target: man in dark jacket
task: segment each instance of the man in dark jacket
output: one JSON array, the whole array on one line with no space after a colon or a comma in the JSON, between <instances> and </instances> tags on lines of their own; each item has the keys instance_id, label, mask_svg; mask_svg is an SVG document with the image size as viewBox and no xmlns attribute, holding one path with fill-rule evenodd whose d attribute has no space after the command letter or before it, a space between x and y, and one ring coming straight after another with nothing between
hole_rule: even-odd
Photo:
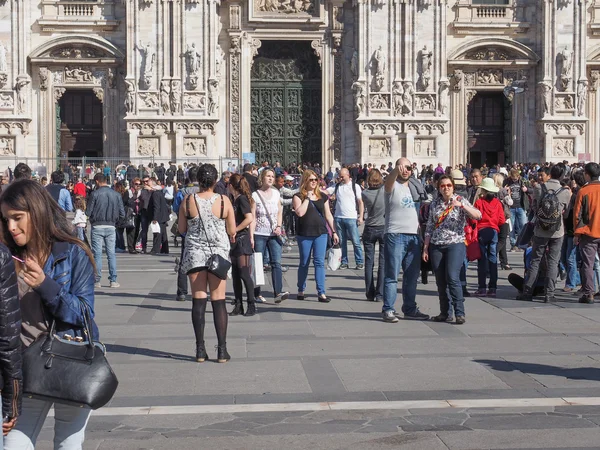
<instances>
[{"instance_id":1,"label":"man in dark jacket","mask_svg":"<svg viewBox=\"0 0 600 450\"><path fill-rule=\"evenodd\" d=\"M222 173L222 176L215 186L214 191L216 193L223 195L228 195L228 188L229 180L232 172L226 171Z\"/></svg>"},{"instance_id":2,"label":"man in dark jacket","mask_svg":"<svg viewBox=\"0 0 600 450\"><path fill-rule=\"evenodd\" d=\"M152 220L152 224L159 224L160 228L160 232L158 233L153 232L153 246L151 252L152 255L164 254L168 254L169 252L167 230L167 222L169 221L170 211L166 201L165 196L162 190L156 189L156 184L153 186L154 190L151 195L148 210L148 215Z\"/></svg>"},{"instance_id":3,"label":"man in dark jacket","mask_svg":"<svg viewBox=\"0 0 600 450\"><path fill-rule=\"evenodd\" d=\"M156 176L161 185L165 185L165 180L166 170L164 166L164 163L161 163L160 166L155 167L154 171L155 171Z\"/></svg>"},{"instance_id":4,"label":"man in dark jacket","mask_svg":"<svg viewBox=\"0 0 600 450\"><path fill-rule=\"evenodd\" d=\"M117 221L125 219L125 212L121 195L109 187L105 176L99 173L95 175L94 180L97 187L91 196L87 208L86 213L92 226L91 233L91 245L97 270L95 281L95 288L101 287L100 283L102 271L102 246L105 246L108 261L110 288L117 288L121 285L117 282L117 272L115 251L116 249L116 232L115 228Z\"/></svg>"},{"instance_id":5,"label":"man in dark jacket","mask_svg":"<svg viewBox=\"0 0 600 450\"><path fill-rule=\"evenodd\" d=\"M152 217L149 211L150 202L153 191L150 178L148 175L144 175L142 182L142 190L139 195L140 199L141 235L142 253L146 253L147 249L147 238L148 230Z\"/></svg>"},{"instance_id":6,"label":"man in dark jacket","mask_svg":"<svg viewBox=\"0 0 600 450\"><path fill-rule=\"evenodd\" d=\"M64 183L64 173L58 170L51 173L51 183L46 186L46 190L50 193L51 197L55 200L64 211L69 212L73 212L73 207L69 191L65 188Z\"/></svg>"},{"instance_id":7,"label":"man in dark jacket","mask_svg":"<svg viewBox=\"0 0 600 450\"><path fill-rule=\"evenodd\" d=\"M242 176L245 178L249 185L250 189L251 192L255 192L259 189L259 185L258 178L252 174L252 164L247 163L243 167L243 172Z\"/></svg>"}]
</instances>

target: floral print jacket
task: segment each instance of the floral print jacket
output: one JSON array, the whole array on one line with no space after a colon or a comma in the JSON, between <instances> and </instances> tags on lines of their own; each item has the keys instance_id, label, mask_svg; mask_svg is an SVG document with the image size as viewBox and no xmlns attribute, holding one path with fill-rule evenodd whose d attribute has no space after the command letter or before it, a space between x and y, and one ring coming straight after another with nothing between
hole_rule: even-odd
<instances>
[{"instance_id":1,"label":"floral print jacket","mask_svg":"<svg viewBox=\"0 0 600 450\"><path fill-rule=\"evenodd\" d=\"M437 196L432 202L430 207L429 218L426 228L425 237L430 237L430 243L436 245L446 245L451 244L464 243L465 239L465 234L464 230L468 216L463 208L454 207L437 228L436 227L439 218L454 199L459 198L463 206L472 206L470 202L463 197L454 194L447 204L441 196Z\"/></svg>"}]
</instances>

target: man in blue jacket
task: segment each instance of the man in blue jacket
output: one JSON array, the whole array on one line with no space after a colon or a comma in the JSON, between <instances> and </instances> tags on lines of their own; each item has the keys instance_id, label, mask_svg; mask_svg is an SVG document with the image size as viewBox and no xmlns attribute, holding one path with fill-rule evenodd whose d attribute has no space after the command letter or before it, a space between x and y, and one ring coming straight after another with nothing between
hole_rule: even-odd
<instances>
[{"instance_id":1,"label":"man in blue jacket","mask_svg":"<svg viewBox=\"0 0 600 450\"><path fill-rule=\"evenodd\" d=\"M101 285L100 281L102 273L102 246L105 246L107 255L109 270L109 279L111 288L117 288L121 286L117 281L117 272L115 251L116 249L116 232L115 227L117 222L125 218L125 212L121 195L109 187L107 179L103 174L99 173L94 176L94 180L97 186L96 190L92 194L87 206L86 213L92 226L91 233L91 245L97 269L95 281L95 287L100 289Z\"/></svg>"}]
</instances>

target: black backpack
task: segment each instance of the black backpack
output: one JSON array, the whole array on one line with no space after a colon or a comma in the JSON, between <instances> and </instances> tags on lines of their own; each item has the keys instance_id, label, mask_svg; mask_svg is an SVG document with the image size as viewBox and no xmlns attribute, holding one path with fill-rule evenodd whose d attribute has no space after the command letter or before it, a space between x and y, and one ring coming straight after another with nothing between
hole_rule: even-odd
<instances>
[{"instance_id":1,"label":"black backpack","mask_svg":"<svg viewBox=\"0 0 600 450\"><path fill-rule=\"evenodd\" d=\"M542 186L542 195L539 201L536 217L537 219L536 223L543 231L557 231L560 227L562 219L562 208L558 196L564 189L563 187L558 190L549 191L544 183Z\"/></svg>"}]
</instances>

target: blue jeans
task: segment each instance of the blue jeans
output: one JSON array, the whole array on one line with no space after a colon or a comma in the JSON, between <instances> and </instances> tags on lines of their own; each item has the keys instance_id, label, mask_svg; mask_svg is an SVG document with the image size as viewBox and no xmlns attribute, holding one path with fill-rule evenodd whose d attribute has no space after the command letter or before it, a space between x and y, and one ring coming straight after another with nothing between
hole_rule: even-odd
<instances>
[{"instance_id":1,"label":"blue jeans","mask_svg":"<svg viewBox=\"0 0 600 450\"><path fill-rule=\"evenodd\" d=\"M365 267L364 271L365 277L366 299L373 300L381 301L383 298L383 285L385 261L384 227L365 226L362 239L364 247ZM376 281L373 275L376 247L377 243L379 244L378 267Z\"/></svg>"},{"instance_id":2,"label":"blue jeans","mask_svg":"<svg viewBox=\"0 0 600 450\"><path fill-rule=\"evenodd\" d=\"M342 252L341 264L348 264L348 259L347 242L349 238L352 242L354 250L355 264L363 264L363 255L358 228L357 219L335 218L336 231L340 240L340 244Z\"/></svg>"},{"instance_id":3,"label":"blue jeans","mask_svg":"<svg viewBox=\"0 0 600 450\"><path fill-rule=\"evenodd\" d=\"M271 267L271 273L272 283L274 290L274 296L276 296L282 292L283 286L281 265L282 247L275 236L270 236L254 235L254 250L258 253L264 253L265 249L268 249L269 257L269 263ZM261 286L255 286L255 297L260 296L261 294Z\"/></svg>"},{"instance_id":4,"label":"blue jeans","mask_svg":"<svg viewBox=\"0 0 600 450\"><path fill-rule=\"evenodd\" d=\"M325 282L326 278L325 265L325 258L328 234L323 234L317 237L311 237L297 236L297 241L299 249L298 286L298 292L304 292L306 288L306 282L310 262L311 254L312 253L315 272L315 278L318 296L322 296L326 295L326 291Z\"/></svg>"},{"instance_id":5,"label":"blue jeans","mask_svg":"<svg viewBox=\"0 0 600 450\"><path fill-rule=\"evenodd\" d=\"M384 273L384 299L382 312L395 311L395 305L397 294L397 281L401 268L403 272L402 283L402 293L403 299L402 312L405 314L414 314L418 310L416 302L417 281L420 270L421 252L421 241L418 235L394 233L386 233L384 236L385 260L386 258Z\"/></svg>"},{"instance_id":6,"label":"blue jeans","mask_svg":"<svg viewBox=\"0 0 600 450\"><path fill-rule=\"evenodd\" d=\"M95 282L99 282L101 280L102 272L102 248L104 243L107 255L109 270L109 281L117 281L117 272L115 251L116 247L116 235L115 228L113 227L104 228L92 227L91 234L91 246L97 270Z\"/></svg>"},{"instance_id":7,"label":"blue jeans","mask_svg":"<svg viewBox=\"0 0 600 450\"><path fill-rule=\"evenodd\" d=\"M466 246L462 243L443 245L430 245L429 252L429 256L436 279L440 304L440 315L446 316L449 310L450 296L453 304L456 317L465 316L464 305L464 300L460 278L460 270L466 254Z\"/></svg>"},{"instance_id":8,"label":"blue jeans","mask_svg":"<svg viewBox=\"0 0 600 450\"><path fill-rule=\"evenodd\" d=\"M510 241L513 248L516 244L516 240L525 224L527 223L527 219L525 211L520 207L516 208L510 208L512 228L510 235Z\"/></svg>"},{"instance_id":9,"label":"blue jeans","mask_svg":"<svg viewBox=\"0 0 600 450\"><path fill-rule=\"evenodd\" d=\"M488 273L490 278L488 288L493 289L497 288L498 273L497 258L497 253L498 233L492 228L484 228L478 231L479 244L482 256L478 261L478 285L479 289L486 289L486 282Z\"/></svg>"},{"instance_id":10,"label":"blue jeans","mask_svg":"<svg viewBox=\"0 0 600 450\"><path fill-rule=\"evenodd\" d=\"M53 405L53 402L24 397L22 403L22 414L18 419L15 427L4 439L4 450L33 450L42 427L50 409ZM54 448L65 450L81 450L85 435L85 430L91 413L89 409L55 403L54 408L55 415L54 422Z\"/></svg>"},{"instance_id":11,"label":"blue jeans","mask_svg":"<svg viewBox=\"0 0 600 450\"><path fill-rule=\"evenodd\" d=\"M573 245L573 241L574 237L565 235L563 245L563 259L566 269L567 274L565 287L574 289L581 284L580 274L579 274L577 261L578 259L578 247Z\"/></svg>"}]
</instances>

